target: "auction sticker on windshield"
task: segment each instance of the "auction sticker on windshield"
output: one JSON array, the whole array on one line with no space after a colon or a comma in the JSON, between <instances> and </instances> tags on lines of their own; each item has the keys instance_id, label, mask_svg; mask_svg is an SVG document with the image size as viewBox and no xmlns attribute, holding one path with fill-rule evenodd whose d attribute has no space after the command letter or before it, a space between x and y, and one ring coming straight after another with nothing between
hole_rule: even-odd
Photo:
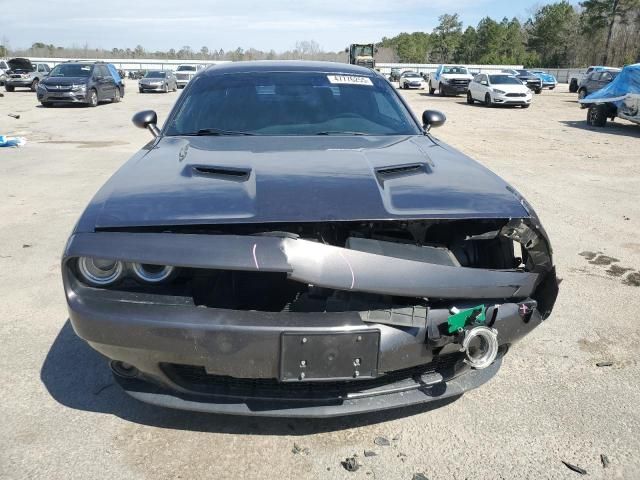
<instances>
[{"instance_id":1,"label":"auction sticker on windshield","mask_svg":"<svg viewBox=\"0 0 640 480\"><path fill-rule=\"evenodd\" d=\"M328 75L327 78L331 84L341 84L360 85L373 86L372 80L368 77L360 76L336 75Z\"/></svg>"}]
</instances>

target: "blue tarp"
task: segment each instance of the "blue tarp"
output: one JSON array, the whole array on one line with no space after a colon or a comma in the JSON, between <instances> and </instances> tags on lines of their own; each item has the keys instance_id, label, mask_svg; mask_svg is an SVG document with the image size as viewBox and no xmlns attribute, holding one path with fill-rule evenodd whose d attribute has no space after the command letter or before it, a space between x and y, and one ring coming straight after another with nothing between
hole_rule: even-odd
<instances>
[{"instance_id":1,"label":"blue tarp","mask_svg":"<svg viewBox=\"0 0 640 480\"><path fill-rule=\"evenodd\" d=\"M625 66L615 79L603 88L592 93L580 101L580 103L603 103L610 102L615 103L619 108L621 102L630 95L640 95L640 63Z\"/></svg>"},{"instance_id":2,"label":"blue tarp","mask_svg":"<svg viewBox=\"0 0 640 480\"><path fill-rule=\"evenodd\" d=\"M590 104L613 103L616 107L616 115L636 123L640 123L640 63L625 66L615 79L605 87L589 95L579 102L583 104Z\"/></svg>"},{"instance_id":3,"label":"blue tarp","mask_svg":"<svg viewBox=\"0 0 640 480\"><path fill-rule=\"evenodd\" d=\"M114 65L110 64L106 64L112 76L116 82L117 84L121 84L122 80L117 70Z\"/></svg>"}]
</instances>

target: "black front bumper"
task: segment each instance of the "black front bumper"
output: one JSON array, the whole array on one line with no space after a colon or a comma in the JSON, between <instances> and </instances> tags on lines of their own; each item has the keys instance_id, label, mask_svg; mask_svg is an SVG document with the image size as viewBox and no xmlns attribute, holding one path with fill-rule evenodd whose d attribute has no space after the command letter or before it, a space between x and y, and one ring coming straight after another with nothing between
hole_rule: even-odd
<instances>
[{"instance_id":1,"label":"black front bumper","mask_svg":"<svg viewBox=\"0 0 640 480\"><path fill-rule=\"evenodd\" d=\"M133 378L119 379L126 391L136 398L159 405L210 412L280 416L328 416L370 411L444 399L481 385L494 375L506 350L540 324L553 307L558 288L553 268L538 282L538 274L444 266L404 260L290 238L256 236L112 233L92 233L73 235L66 247L62 270L71 324L78 335L117 365L129 364ZM262 272L288 272L289 279L333 289L384 293L411 292L412 297L448 299L409 316L408 324L376 316L383 310L357 311L276 311L241 310L196 306L193 297L92 288L81 283L74 274L73 259L79 256L115 257L128 262L176 265L184 268L227 269ZM347 335L356 332L379 339L369 351L374 358L362 358L364 364L374 360L374 366L366 376L331 377L313 382L298 375L283 375L284 336ZM463 310L481 304L487 306L487 325L496 331L501 354L493 365L484 370L471 370L462 357L459 345L446 333L451 305ZM352 349L336 351L352 364ZM303 358L294 355L288 365L301 366ZM323 262L308 262L311 253Z\"/></svg>"},{"instance_id":2,"label":"black front bumper","mask_svg":"<svg viewBox=\"0 0 640 480\"><path fill-rule=\"evenodd\" d=\"M429 344L428 327L406 328L363 322L357 312L331 313L277 313L213 309L184 304L154 303L150 297L124 298L71 282L67 295L71 322L78 335L111 360L128 364L136 368L136 378L118 379L124 389L135 398L158 405L210 412L278 416L330 416L370 411L433 401L459 395L488 381L498 370L501 361L484 370L471 370L464 361L456 343L433 349ZM330 333L354 331L373 330L380 332L377 377L373 379L358 379L342 383L345 387L338 395L335 388L318 388L321 382L282 383L278 381L281 355L281 337L285 332ZM518 303L502 304L492 327L497 330L502 352L542 322L537 310L525 322L518 312ZM430 310L430 322L446 322L448 310ZM310 395L300 395L299 385L314 385ZM255 387L238 389L234 382L248 382L257 382ZM201 371L199 378L184 374L185 369Z\"/></svg>"},{"instance_id":3,"label":"black front bumper","mask_svg":"<svg viewBox=\"0 0 640 480\"><path fill-rule=\"evenodd\" d=\"M446 94L460 94L468 92L468 83L462 83L458 84L454 83L443 83L442 86L443 89Z\"/></svg>"}]
</instances>

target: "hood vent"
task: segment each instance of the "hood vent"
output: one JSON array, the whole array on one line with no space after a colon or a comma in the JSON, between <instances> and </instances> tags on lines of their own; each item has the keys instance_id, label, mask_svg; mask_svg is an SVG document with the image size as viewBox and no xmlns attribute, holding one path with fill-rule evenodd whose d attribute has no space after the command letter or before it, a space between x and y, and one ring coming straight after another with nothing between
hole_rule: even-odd
<instances>
[{"instance_id":1,"label":"hood vent","mask_svg":"<svg viewBox=\"0 0 640 480\"><path fill-rule=\"evenodd\" d=\"M243 168L220 166L213 166L193 165L191 168L192 174L198 176L202 176L241 182L248 180L251 173L251 168Z\"/></svg>"},{"instance_id":2,"label":"hood vent","mask_svg":"<svg viewBox=\"0 0 640 480\"><path fill-rule=\"evenodd\" d=\"M377 179L380 183L384 183L384 181L406 176L430 173L430 168L425 163L416 163L414 164L410 164L390 166L382 167L375 169Z\"/></svg>"}]
</instances>

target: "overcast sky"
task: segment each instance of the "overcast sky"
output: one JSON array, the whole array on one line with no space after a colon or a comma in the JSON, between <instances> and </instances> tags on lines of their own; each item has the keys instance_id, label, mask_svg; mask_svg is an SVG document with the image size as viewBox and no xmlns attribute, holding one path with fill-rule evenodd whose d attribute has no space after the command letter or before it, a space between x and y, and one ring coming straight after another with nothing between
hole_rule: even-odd
<instances>
[{"instance_id":1,"label":"overcast sky","mask_svg":"<svg viewBox=\"0 0 640 480\"><path fill-rule=\"evenodd\" d=\"M297 40L316 40L324 50L340 50L354 42L374 42L385 36L390 37L404 31L430 31L437 23L437 17L444 13L459 13L465 25L476 25L479 19L487 15L500 20L503 16L523 18L530 13L532 5L540 5L549 1L487 0L350 0L295 1L273 0L258 1L242 0L221 1L211 0L118 0L90 2L83 0L20 0L1 10L0 40L8 41L12 48L27 47L37 41L58 46L82 46L87 43L94 48L133 48L140 43L147 50L179 49L186 44L198 51L201 47L229 50L239 47L281 51L293 48ZM9 0L1 0L7 6Z\"/></svg>"}]
</instances>

